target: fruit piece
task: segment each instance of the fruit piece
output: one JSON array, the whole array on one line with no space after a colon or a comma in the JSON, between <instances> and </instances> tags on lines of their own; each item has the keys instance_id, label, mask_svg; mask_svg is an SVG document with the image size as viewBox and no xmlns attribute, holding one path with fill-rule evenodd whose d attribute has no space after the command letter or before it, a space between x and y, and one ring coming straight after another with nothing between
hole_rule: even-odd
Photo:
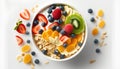
<instances>
[{"instance_id":1,"label":"fruit piece","mask_svg":"<svg viewBox=\"0 0 120 69\"><path fill-rule=\"evenodd\" d=\"M58 8L56 9L52 12L53 19L54 18L56 20L60 19L61 15L61 10L62 9Z\"/></svg>"},{"instance_id":2,"label":"fruit piece","mask_svg":"<svg viewBox=\"0 0 120 69\"><path fill-rule=\"evenodd\" d=\"M31 24L29 22L25 25L28 27L30 27Z\"/></svg>"},{"instance_id":3,"label":"fruit piece","mask_svg":"<svg viewBox=\"0 0 120 69\"><path fill-rule=\"evenodd\" d=\"M29 45L24 45L21 49L22 52L29 52L31 48L30 47Z\"/></svg>"},{"instance_id":4,"label":"fruit piece","mask_svg":"<svg viewBox=\"0 0 120 69\"><path fill-rule=\"evenodd\" d=\"M61 53L56 49L54 51L54 55L55 54L57 55Z\"/></svg>"},{"instance_id":5,"label":"fruit piece","mask_svg":"<svg viewBox=\"0 0 120 69\"><path fill-rule=\"evenodd\" d=\"M75 19L72 19L71 22L75 29L78 29L79 27L79 21Z\"/></svg>"},{"instance_id":6,"label":"fruit piece","mask_svg":"<svg viewBox=\"0 0 120 69\"><path fill-rule=\"evenodd\" d=\"M93 12L94 11L90 8L89 10L88 8L88 13L92 14Z\"/></svg>"},{"instance_id":7,"label":"fruit piece","mask_svg":"<svg viewBox=\"0 0 120 69\"><path fill-rule=\"evenodd\" d=\"M63 10L62 15L67 16L67 12L65 10L64 12Z\"/></svg>"},{"instance_id":8,"label":"fruit piece","mask_svg":"<svg viewBox=\"0 0 120 69\"><path fill-rule=\"evenodd\" d=\"M60 54L60 59L64 59L65 57L65 55L64 54Z\"/></svg>"},{"instance_id":9,"label":"fruit piece","mask_svg":"<svg viewBox=\"0 0 120 69\"><path fill-rule=\"evenodd\" d=\"M70 38L64 35L60 37L60 39L64 44L69 38L70 40Z\"/></svg>"},{"instance_id":10,"label":"fruit piece","mask_svg":"<svg viewBox=\"0 0 120 69\"><path fill-rule=\"evenodd\" d=\"M91 22L95 22L95 18L93 16L90 20Z\"/></svg>"},{"instance_id":11,"label":"fruit piece","mask_svg":"<svg viewBox=\"0 0 120 69\"><path fill-rule=\"evenodd\" d=\"M59 33L56 31L53 32L51 37L53 37L54 38L59 36Z\"/></svg>"},{"instance_id":12,"label":"fruit piece","mask_svg":"<svg viewBox=\"0 0 120 69\"><path fill-rule=\"evenodd\" d=\"M58 24L62 24L63 23L62 19L59 19L58 22Z\"/></svg>"},{"instance_id":13,"label":"fruit piece","mask_svg":"<svg viewBox=\"0 0 120 69\"><path fill-rule=\"evenodd\" d=\"M75 37L79 43L82 39L83 38L82 33L75 36L77 37Z\"/></svg>"},{"instance_id":14,"label":"fruit piece","mask_svg":"<svg viewBox=\"0 0 120 69\"><path fill-rule=\"evenodd\" d=\"M39 21L35 19L33 22L33 26L35 26L39 24Z\"/></svg>"},{"instance_id":15,"label":"fruit piece","mask_svg":"<svg viewBox=\"0 0 120 69\"><path fill-rule=\"evenodd\" d=\"M42 38L45 38L43 39L48 40L48 35L45 30L42 34Z\"/></svg>"},{"instance_id":16,"label":"fruit piece","mask_svg":"<svg viewBox=\"0 0 120 69\"><path fill-rule=\"evenodd\" d=\"M23 59L23 61L25 64L29 64L32 60L32 58L30 54L26 54Z\"/></svg>"},{"instance_id":17,"label":"fruit piece","mask_svg":"<svg viewBox=\"0 0 120 69\"><path fill-rule=\"evenodd\" d=\"M80 42L78 44L80 47L84 44Z\"/></svg>"},{"instance_id":18,"label":"fruit piece","mask_svg":"<svg viewBox=\"0 0 120 69\"><path fill-rule=\"evenodd\" d=\"M105 14L104 13L102 9L101 8L98 12L98 16L101 17Z\"/></svg>"},{"instance_id":19,"label":"fruit piece","mask_svg":"<svg viewBox=\"0 0 120 69\"><path fill-rule=\"evenodd\" d=\"M32 32L35 34L38 34L40 29L40 25L37 25L32 28Z\"/></svg>"},{"instance_id":20,"label":"fruit piece","mask_svg":"<svg viewBox=\"0 0 120 69\"><path fill-rule=\"evenodd\" d=\"M96 51L96 53L100 53L101 52L99 48L97 48Z\"/></svg>"},{"instance_id":21,"label":"fruit piece","mask_svg":"<svg viewBox=\"0 0 120 69\"><path fill-rule=\"evenodd\" d=\"M98 28L94 27L96 28L93 28L92 32L92 36L93 34L94 36L98 34L99 33Z\"/></svg>"},{"instance_id":22,"label":"fruit piece","mask_svg":"<svg viewBox=\"0 0 120 69\"><path fill-rule=\"evenodd\" d=\"M66 34L65 30L61 30L60 33L60 34L65 35Z\"/></svg>"},{"instance_id":23,"label":"fruit piece","mask_svg":"<svg viewBox=\"0 0 120 69\"><path fill-rule=\"evenodd\" d=\"M64 43L63 46L65 48L69 45L66 43Z\"/></svg>"},{"instance_id":24,"label":"fruit piece","mask_svg":"<svg viewBox=\"0 0 120 69\"><path fill-rule=\"evenodd\" d=\"M73 44L71 44L67 46L66 51L69 52L73 51L75 49L75 45Z\"/></svg>"},{"instance_id":25,"label":"fruit piece","mask_svg":"<svg viewBox=\"0 0 120 69\"><path fill-rule=\"evenodd\" d=\"M20 45L23 43L23 40L20 36L16 35L16 39L19 46Z\"/></svg>"},{"instance_id":26,"label":"fruit piece","mask_svg":"<svg viewBox=\"0 0 120 69\"><path fill-rule=\"evenodd\" d=\"M105 21L103 20L102 19L99 23L99 27L102 28L104 28L105 24Z\"/></svg>"},{"instance_id":27,"label":"fruit piece","mask_svg":"<svg viewBox=\"0 0 120 69\"><path fill-rule=\"evenodd\" d=\"M72 14L66 18L65 23L66 24L70 23L75 25L72 26L74 27L75 26L78 28L74 28L72 33L79 34L85 30L85 23L82 17L79 13L76 13ZM75 19L76 22L77 20L77 23L73 23ZM78 25L79 25L79 26L78 27Z\"/></svg>"},{"instance_id":28,"label":"fruit piece","mask_svg":"<svg viewBox=\"0 0 120 69\"><path fill-rule=\"evenodd\" d=\"M39 34L42 34L43 32L43 30L41 28L39 31Z\"/></svg>"},{"instance_id":29,"label":"fruit piece","mask_svg":"<svg viewBox=\"0 0 120 69\"><path fill-rule=\"evenodd\" d=\"M48 50L47 52L47 50L42 50L42 53L45 55L47 55Z\"/></svg>"},{"instance_id":30,"label":"fruit piece","mask_svg":"<svg viewBox=\"0 0 120 69\"><path fill-rule=\"evenodd\" d=\"M73 32L70 36L73 38L76 36Z\"/></svg>"},{"instance_id":31,"label":"fruit piece","mask_svg":"<svg viewBox=\"0 0 120 69\"><path fill-rule=\"evenodd\" d=\"M24 11L22 12L20 12L20 17L26 20L29 20L30 18L30 11L29 13L28 9L24 9Z\"/></svg>"},{"instance_id":32,"label":"fruit piece","mask_svg":"<svg viewBox=\"0 0 120 69\"><path fill-rule=\"evenodd\" d=\"M47 27L50 29L54 26L58 26L59 25L58 22L55 22L51 24Z\"/></svg>"},{"instance_id":33,"label":"fruit piece","mask_svg":"<svg viewBox=\"0 0 120 69\"><path fill-rule=\"evenodd\" d=\"M72 43L75 47L77 44L77 39L76 38L72 38L71 41L71 45Z\"/></svg>"},{"instance_id":34,"label":"fruit piece","mask_svg":"<svg viewBox=\"0 0 120 69\"><path fill-rule=\"evenodd\" d=\"M58 46L57 48L60 53L64 51L66 49L62 46Z\"/></svg>"},{"instance_id":35,"label":"fruit piece","mask_svg":"<svg viewBox=\"0 0 120 69\"><path fill-rule=\"evenodd\" d=\"M33 50L31 53L32 56L35 56L36 54Z\"/></svg>"},{"instance_id":36,"label":"fruit piece","mask_svg":"<svg viewBox=\"0 0 120 69\"><path fill-rule=\"evenodd\" d=\"M41 24L42 27L45 27L46 25L45 21L44 23L43 21Z\"/></svg>"},{"instance_id":37,"label":"fruit piece","mask_svg":"<svg viewBox=\"0 0 120 69\"><path fill-rule=\"evenodd\" d=\"M31 34L27 31L26 30L26 35L27 35Z\"/></svg>"},{"instance_id":38,"label":"fruit piece","mask_svg":"<svg viewBox=\"0 0 120 69\"><path fill-rule=\"evenodd\" d=\"M59 8L63 11L64 11L64 6L61 5Z\"/></svg>"},{"instance_id":39,"label":"fruit piece","mask_svg":"<svg viewBox=\"0 0 120 69\"><path fill-rule=\"evenodd\" d=\"M52 7L50 8L55 9L56 7L56 5L54 4L50 6Z\"/></svg>"},{"instance_id":40,"label":"fruit piece","mask_svg":"<svg viewBox=\"0 0 120 69\"><path fill-rule=\"evenodd\" d=\"M54 18L50 15L48 18L49 23L50 22L53 22L54 20Z\"/></svg>"},{"instance_id":41,"label":"fruit piece","mask_svg":"<svg viewBox=\"0 0 120 69\"><path fill-rule=\"evenodd\" d=\"M52 14L52 8L50 7L47 12L50 14L51 12Z\"/></svg>"},{"instance_id":42,"label":"fruit piece","mask_svg":"<svg viewBox=\"0 0 120 69\"><path fill-rule=\"evenodd\" d=\"M65 42L68 44L72 43L71 42L71 38L70 38Z\"/></svg>"},{"instance_id":43,"label":"fruit piece","mask_svg":"<svg viewBox=\"0 0 120 69\"><path fill-rule=\"evenodd\" d=\"M94 41L95 44L98 44L99 42L98 38L97 40L96 38Z\"/></svg>"},{"instance_id":44,"label":"fruit piece","mask_svg":"<svg viewBox=\"0 0 120 69\"><path fill-rule=\"evenodd\" d=\"M38 14L37 17L39 21L39 22L43 22L46 23L47 26L48 22L48 21L46 17L42 14Z\"/></svg>"},{"instance_id":45,"label":"fruit piece","mask_svg":"<svg viewBox=\"0 0 120 69\"><path fill-rule=\"evenodd\" d=\"M56 26L56 31L60 32L61 31L61 27L60 26Z\"/></svg>"},{"instance_id":46,"label":"fruit piece","mask_svg":"<svg viewBox=\"0 0 120 69\"><path fill-rule=\"evenodd\" d=\"M35 59L34 63L35 62L37 64L41 63L40 62L39 59Z\"/></svg>"},{"instance_id":47,"label":"fruit piece","mask_svg":"<svg viewBox=\"0 0 120 69\"><path fill-rule=\"evenodd\" d=\"M71 34L73 30L73 25L71 24L66 24L64 28L63 28L67 34Z\"/></svg>"},{"instance_id":48,"label":"fruit piece","mask_svg":"<svg viewBox=\"0 0 120 69\"><path fill-rule=\"evenodd\" d=\"M52 29L53 31L56 30L56 26L53 26Z\"/></svg>"},{"instance_id":49,"label":"fruit piece","mask_svg":"<svg viewBox=\"0 0 120 69\"><path fill-rule=\"evenodd\" d=\"M26 33L26 28L24 24L22 24L22 21L18 21L16 24L15 28L13 29L15 30L19 33L24 34Z\"/></svg>"},{"instance_id":50,"label":"fruit piece","mask_svg":"<svg viewBox=\"0 0 120 69\"><path fill-rule=\"evenodd\" d=\"M27 43L30 43L30 40L27 40Z\"/></svg>"}]
</instances>

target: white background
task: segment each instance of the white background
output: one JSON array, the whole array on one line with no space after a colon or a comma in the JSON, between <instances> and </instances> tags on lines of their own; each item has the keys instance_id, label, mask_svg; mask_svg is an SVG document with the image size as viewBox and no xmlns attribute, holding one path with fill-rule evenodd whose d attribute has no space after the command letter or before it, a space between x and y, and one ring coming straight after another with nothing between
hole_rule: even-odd
<instances>
[{"instance_id":1,"label":"white background","mask_svg":"<svg viewBox=\"0 0 120 69\"><path fill-rule=\"evenodd\" d=\"M11 35L10 29L9 31L8 28L7 29L9 22L8 24L9 20L11 25L11 20L9 19L13 19L12 16L14 16L13 13L14 11L15 13L14 9L17 9L21 10L24 6L28 7L28 3L29 4L33 5L38 1L40 0L25 0L27 1L23 0L19 1L15 0L10 0L12 1L6 0L3 1L1 1L0 4L0 22L1 20L0 25L0 35L1 33L0 38L0 60L1 58L0 63L2 64L0 64L2 68L0 68L1 69L7 69L5 68L7 65L7 59L10 57L6 57L6 51L7 53L6 45L10 45L9 44L6 40L8 40L6 39L11 37L8 34L10 34L5 32L7 31L10 32ZM120 23L119 19L120 21L119 14L120 16L119 11L120 13L119 6L119 1L115 0L117 1L114 1L111 8L110 7L108 7L114 11L114 14L113 15L111 14L113 16L113 20L115 20L111 22L113 22L112 24L114 25L110 25L110 29L113 29L112 34L112 36L113 34L112 39L110 39L112 42L112 48L110 48L111 50L110 54L112 54L107 56L111 57L107 59L111 59L110 62L108 61L106 62L106 59L105 62L106 63L108 62L110 63L108 64L112 64L110 65L105 64L103 64L107 66L102 66L104 65L100 63L104 62L102 60L104 59L99 58L99 60L97 60L98 62L92 66L89 67L91 67L90 69L92 68L97 69L101 68L102 69L106 68L106 69L110 68L108 69L112 68L110 69L120 69L120 66L117 65L120 65L120 49L119 51L120 47L119 45L120 43L120 24L118 23ZM110 1L109 0L106 0L105 3L102 4L112 4L108 2ZM87 65L82 65L81 68L85 68L82 66L86 66L86 68L90 66L86 64ZM101 56L100 54L100 58L102 56L104 56L106 57L103 52ZM51 63L49 63L51 64L47 66L50 67L53 63L57 63L55 62ZM15 55L11 53L9 53L10 55L14 57ZM19 9L17 5L21 5L21 6L20 9ZM8 9L7 5L8 6L9 4L11 8ZM59 63L55 65L59 67L60 66ZM61 65L63 66L62 68L64 69L65 66L67 68L65 65ZM66 65L71 65L73 64L68 64L66 61ZM75 60L71 60L70 62L74 61ZM12 15L9 14L12 13ZM6 36L5 36L6 34L8 35ZM101 61L101 62L99 61L100 59ZM69 69L71 68L68 67ZM89 4L88 2L87 4ZM22 5L20 4L24 4ZM110 10L109 12L111 12ZM11 40L13 40L12 38ZM108 49L107 51L109 51ZM88 61L87 59L86 61ZM19 65L17 66L19 67ZM52 66L51 68L53 68ZM18 67L17 69L19 69ZM73 67L74 69L74 66ZM111 67L108 67L109 66ZM20 68L21 69L22 67ZM99 68L96 68L97 67Z\"/></svg>"}]
</instances>

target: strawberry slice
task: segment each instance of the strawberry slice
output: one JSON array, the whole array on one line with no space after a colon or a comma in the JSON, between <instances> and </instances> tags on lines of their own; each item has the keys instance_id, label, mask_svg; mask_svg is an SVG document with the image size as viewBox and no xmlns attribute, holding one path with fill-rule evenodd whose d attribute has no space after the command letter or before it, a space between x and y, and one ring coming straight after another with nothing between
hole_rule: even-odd
<instances>
[{"instance_id":1,"label":"strawberry slice","mask_svg":"<svg viewBox=\"0 0 120 69\"><path fill-rule=\"evenodd\" d=\"M20 36L16 35L16 39L19 46L20 45L23 43L23 40Z\"/></svg>"},{"instance_id":2,"label":"strawberry slice","mask_svg":"<svg viewBox=\"0 0 120 69\"><path fill-rule=\"evenodd\" d=\"M22 24L22 21L19 21L16 23L16 27L13 29L15 30L19 33L24 34L26 33L26 28L24 24Z\"/></svg>"},{"instance_id":3,"label":"strawberry slice","mask_svg":"<svg viewBox=\"0 0 120 69\"><path fill-rule=\"evenodd\" d=\"M51 24L47 27L51 29L53 26L58 26L59 25L58 22L55 22Z\"/></svg>"},{"instance_id":4,"label":"strawberry slice","mask_svg":"<svg viewBox=\"0 0 120 69\"><path fill-rule=\"evenodd\" d=\"M38 34L40 29L40 25L37 25L32 28L32 32L35 34Z\"/></svg>"},{"instance_id":5,"label":"strawberry slice","mask_svg":"<svg viewBox=\"0 0 120 69\"><path fill-rule=\"evenodd\" d=\"M69 38L70 37L68 37L64 35L60 37L61 42L65 43Z\"/></svg>"},{"instance_id":6,"label":"strawberry slice","mask_svg":"<svg viewBox=\"0 0 120 69\"><path fill-rule=\"evenodd\" d=\"M20 12L20 17L26 20L29 20L30 18L30 11L29 13L28 9L24 9L24 11L22 12Z\"/></svg>"},{"instance_id":7,"label":"strawberry slice","mask_svg":"<svg viewBox=\"0 0 120 69\"><path fill-rule=\"evenodd\" d=\"M47 18L42 14L38 14L37 17L40 22L45 22L47 26L48 23L48 21Z\"/></svg>"}]
</instances>

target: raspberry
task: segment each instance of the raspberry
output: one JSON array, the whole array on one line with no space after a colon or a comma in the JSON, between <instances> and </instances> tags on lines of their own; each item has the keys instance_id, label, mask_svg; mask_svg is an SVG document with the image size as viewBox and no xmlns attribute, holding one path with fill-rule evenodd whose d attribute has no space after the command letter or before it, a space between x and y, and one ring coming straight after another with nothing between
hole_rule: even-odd
<instances>
[{"instance_id":1,"label":"raspberry","mask_svg":"<svg viewBox=\"0 0 120 69\"><path fill-rule=\"evenodd\" d=\"M62 9L58 8L56 9L52 12L53 19L54 18L56 20L60 19L61 15L61 10Z\"/></svg>"},{"instance_id":2,"label":"raspberry","mask_svg":"<svg viewBox=\"0 0 120 69\"><path fill-rule=\"evenodd\" d=\"M67 34L71 34L73 30L73 25L71 24L66 24L64 28L64 29Z\"/></svg>"}]
</instances>

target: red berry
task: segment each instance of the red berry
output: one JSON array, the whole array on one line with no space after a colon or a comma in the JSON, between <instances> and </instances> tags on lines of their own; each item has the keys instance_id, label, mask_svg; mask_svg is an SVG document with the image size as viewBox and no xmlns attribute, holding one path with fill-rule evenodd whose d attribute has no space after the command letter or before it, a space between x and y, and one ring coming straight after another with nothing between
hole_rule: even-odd
<instances>
[{"instance_id":1,"label":"red berry","mask_svg":"<svg viewBox=\"0 0 120 69\"><path fill-rule=\"evenodd\" d=\"M71 34L73 30L73 25L71 24L66 24L64 28L63 28L67 34Z\"/></svg>"},{"instance_id":2,"label":"red berry","mask_svg":"<svg viewBox=\"0 0 120 69\"><path fill-rule=\"evenodd\" d=\"M53 19L54 18L56 20L60 19L61 15L61 10L62 9L58 8L56 9L52 12Z\"/></svg>"},{"instance_id":3,"label":"red berry","mask_svg":"<svg viewBox=\"0 0 120 69\"><path fill-rule=\"evenodd\" d=\"M32 32L35 34L38 34L40 29L40 25L37 25L32 28Z\"/></svg>"},{"instance_id":4,"label":"red berry","mask_svg":"<svg viewBox=\"0 0 120 69\"><path fill-rule=\"evenodd\" d=\"M19 24L17 28L17 32L22 33L20 34L25 34L26 33L26 29L24 24Z\"/></svg>"},{"instance_id":5,"label":"red berry","mask_svg":"<svg viewBox=\"0 0 120 69\"><path fill-rule=\"evenodd\" d=\"M16 39L19 46L20 45L23 43L23 40L20 36L16 35Z\"/></svg>"}]
</instances>

